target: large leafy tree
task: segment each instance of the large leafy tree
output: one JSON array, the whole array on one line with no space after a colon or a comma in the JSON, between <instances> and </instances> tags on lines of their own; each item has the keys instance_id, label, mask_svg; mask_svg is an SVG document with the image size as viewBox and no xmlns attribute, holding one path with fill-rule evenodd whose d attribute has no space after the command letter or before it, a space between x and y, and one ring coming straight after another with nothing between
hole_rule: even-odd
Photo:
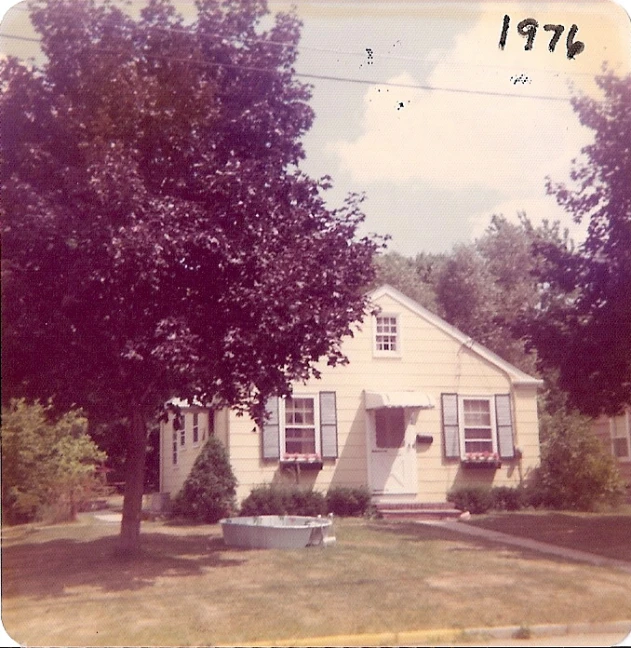
<instances>
[{"instance_id":1,"label":"large leafy tree","mask_svg":"<svg viewBox=\"0 0 631 648\"><path fill-rule=\"evenodd\" d=\"M436 255L423 253L417 255L415 259L404 256L396 252L389 252L375 257L376 276L374 282L374 287L378 287L384 284L389 284L420 304L435 312L439 309L436 299L436 292L435 285L443 259L443 255Z\"/></svg>"},{"instance_id":2,"label":"large leafy tree","mask_svg":"<svg viewBox=\"0 0 631 648\"><path fill-rule=\"evenodd\" d=\"M81 405L93 420L128 420L126 484L121 532L122 549L132 553L138 548L147 422L170 395L209 400L260 416L266 395L289 392L291 381L312 377L314 360L324 357L332 364L345 361L340 343L368 306L362 290L373 278L372 257L382 241L356 235L362 216L359 197L351 195L338 210L327 209L322 195L329 182L310 179L298 168L304 153L300 139L313 121L309 88L297 81L294 69L300 25L294 15L280 14L265 24L266 4L258 0L198 0L195 21L186 23L167 0L150 0L136 19L112 3L89 0L35 0L30 6L32 22L40 35L45 62L35 67L10 58L0 67L1 179L3 218L4 339L2 364L4 396L53 397L58 408Z\"/></svg>"},{"instance_id":3,"label":"large leafy tree","mask_svg":"<svg viewBox=\"0 0 631 648\"><path fill-rule=\"evenodd\" d=\"M516 224L501 215L494 215L485 233L473 243L456 245L450 253L437 255L420 254L414 259L390 252L376 258L376 283L389 283L442 317L461 330L525 371L532 373L536 371L534 354L526 350L521 328L517 325L524 313L541 306L543 290L536 277L536 271L542 261L532 243L548 242L556 246L565 240L556 224L545 223L535 227L525 214L520 213Z\"/></svg>"},{"instance_id":4,"label":"large leafy tree","mask_svg":"<svg viewBox=\"0 0 631 648\"><path fill-rule=\"evenodd\" d=\"M494 215L489 226L483 235L473 243L456 247L447 259L437 281L437 300L445 318L460 329L504 358L527 372L535 373L535 355L526 351L521 331L515 326L521 314L539 304L541 297L540 287L533 274L540 261L533 248L533 240L558 240L558 228L545 224L535 228L525 214L521 212L518 223L509 222L503 215Z\"/></svg>"},{"instance_id":5,"label":"large leafy tree","mask_svg":"<svg viewBox=\"0 0 631 648\"><path fill-rule=\"evenodd\" d=\"M577 248L543 242L537 247L545 261L540 267L539 279L550 295L546 308L535 311L527 328L531 344L536 348L541 366L558 372L560 388L568 393L568 405L590 415L616 412L625 404L631 403L631 110L631 76L620 78L608 72L596 79L605 97L601 100L579 95L572 102L581 123L594 130L594 140L574 163L568 184L548 182L548 190L577 222L589 222L586 241Z\"/></svg>"}]
</instances>

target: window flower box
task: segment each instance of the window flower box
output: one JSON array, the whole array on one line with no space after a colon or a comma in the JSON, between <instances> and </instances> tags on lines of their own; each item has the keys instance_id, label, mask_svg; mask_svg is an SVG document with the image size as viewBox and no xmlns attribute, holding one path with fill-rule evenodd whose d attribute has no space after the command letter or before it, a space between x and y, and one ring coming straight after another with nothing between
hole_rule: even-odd
<instances>
[{"instance_id":1,"label":"window flower box","mask_svg":"<svg viewBox=\"0 0 631 648\"><path fill-rule=\"evenodd\" d=\"M323 466L323 462L321 456L316 453L309 454L289 453L284 453L281 458L280 465L289 466L297 466L303 469L311 469L320 470Z\"/></svg>"},{"instance_id":2,"label":"window flower box","mask_svg":"<svg viewBox=\"0 0 631 648\"><path fill-rule=\"evenodd\" d=\"M496 469L501 467L501 461L497 452L474 452L472 453L466 453L461 460L462 467L471 468L483 468Z\"/></svg>"}]
</instances>

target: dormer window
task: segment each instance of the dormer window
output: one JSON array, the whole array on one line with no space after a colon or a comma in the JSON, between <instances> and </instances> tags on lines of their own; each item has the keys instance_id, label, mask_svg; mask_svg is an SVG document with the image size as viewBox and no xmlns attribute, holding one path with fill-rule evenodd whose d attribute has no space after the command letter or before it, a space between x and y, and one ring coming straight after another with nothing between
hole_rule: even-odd
<instances>
[{"instance_id":1,"label":"dormer window","mask_svg":"<svg viewBox=\"0 0 631 648\"><path fill-rule=\"evenodd\" d=\"M400 356L401 352L401 337L400 322L398 314L389 314L383 313L376 316L373 321L374 329L374 354L377 356Z\"/></svg>"}]
</instances>

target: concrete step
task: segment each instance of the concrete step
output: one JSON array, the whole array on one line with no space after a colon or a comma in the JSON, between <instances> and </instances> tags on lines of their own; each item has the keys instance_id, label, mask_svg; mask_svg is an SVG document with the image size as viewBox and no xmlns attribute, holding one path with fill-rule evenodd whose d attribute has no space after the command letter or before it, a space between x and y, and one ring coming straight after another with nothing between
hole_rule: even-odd
<instances>
[{"instance_id":1,"label":"concrete step","mask_svg":"<svg viewBox=\"0 0 631 648\"><path fill-rule=\"evenodd\" d=\"M452 507L447 503L398 502L390 502L384 501L376 504L377 509L384 519L438 519L455 518L459 517L463 512Z\"/></svg>"},{"instance_id":2,"label":"concrete step","mask_svg":"<svg viewBox=\"0 0 631 648\"><path fill-rule=\"evenodd\" d=\"M394 509L387 509L377 509L384 519L416 519L420 520L458 518L463 512L456 509L422 509L418 508L410 509L404 509L400 508Z\"/></svg>"}]
</instances>

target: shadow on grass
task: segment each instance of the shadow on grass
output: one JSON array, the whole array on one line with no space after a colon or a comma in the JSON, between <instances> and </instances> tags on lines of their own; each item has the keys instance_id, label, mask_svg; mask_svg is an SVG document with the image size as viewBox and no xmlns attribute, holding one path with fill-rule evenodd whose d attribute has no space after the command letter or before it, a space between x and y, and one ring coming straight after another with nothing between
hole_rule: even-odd
<instances>
[{"instance_id":1,"label":"shadow on grass","mask_svg":"<svg viewBox=\"0 0 631 648\"><path fill-rule=\"evenodd\" d=\"M505 556L508 555L526 560L539 560L543 557L546 559L561 563L575 563L575 561L539 552L525 548L479 537L467 535L441 527L433 527L415 523L397 522L380 522L370 527L374 530L392 534L410 542L452 542L455 546L448 547L446 551L462 552L469 551L474 552L478 551L497 552L501 550Z\"/></svg>"},{"instance_id":2,"label":"shadow on grass","mask_svg":"<svg viewBox=\"0 0 631 648\"><path fill-rule=\"evenodd\" d=\"M608 558L631 562L631 516L610 514L581 514L551 511L547 512L522 512L491 514L473 518L464 524L546 543L559 547L578 550ZM486 539L462 534L455 530L412 523L383 521L373 524L372 528L404 537L410 541L452 541L464 543L473 550L478 549L496 550L501 548L526 559L545 556L547 560L576 563L575 560ZM457 550L465 550L461 545Z\"/></svg>"},{"instance_id":3,"label":"shadow on grass","mask_svg":"<svg viewBox=\"0 0 631 648\"><path fill-rule=\"evenodd\" d=\"M43 542L25 542L2 548L2 568L3 574L2 591L3 597L27 596L36 598L68 596L70 588L85 586L95 587L104 592L131 591L153 586L159 577L181 577L198 575L207 569L231 567L241 564L245 559L238 558L240 551L225 546L222 539L201 534L197 535L175 536L162 533L142 533L142 551L136 560L130 561L115 557L118 541L117 534L90 540L56 539Z\"/></svg>"},{"instance_id":4,"label":"shadow on grass","mask_svg":"<svg viewBox=\"0 0 631 648\"><path fill-rule=\"evenodd\" d=\"M585 514L569 512L543 511L541 512L517 512L509 514L492 514L472 518L470 522L475 526L583 551L594 553L602 556L619 560L631 561L631 515L610 513L592 514Z\"/></svg>"}]
</instances>

